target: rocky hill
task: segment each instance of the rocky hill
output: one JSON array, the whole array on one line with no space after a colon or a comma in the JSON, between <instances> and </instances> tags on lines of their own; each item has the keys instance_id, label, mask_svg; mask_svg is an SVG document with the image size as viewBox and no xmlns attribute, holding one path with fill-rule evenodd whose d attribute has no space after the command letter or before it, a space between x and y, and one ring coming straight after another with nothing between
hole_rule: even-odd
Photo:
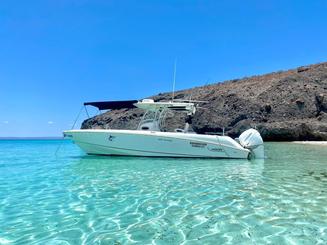
<instances>
[{"instance_id":1,"label":"rocky hill","mask_svg":"<svg viewBox=\"0 0 327 245\"><path fill-rule=\"evenodd\" d=\"M327 140L327 62L280 72L276 72L264 75L242 78L176 92L175 99L182 99L203 100L208 101L199 108L193 118L193 128L195 132L200 133L221 132L225 127L225 134L236 137L247 128L256 127L260 132L265 140L272 141L315 140ZM110 111L84 121L81 128L124 128L135 129L143 112L139 109L123 109ZM170 131L176 128L183 127L184 115L179 114L172 117L165 130ZM156 101L171 100L171 93L162 93L151 97Z\"/></svg>"}]
</instances>

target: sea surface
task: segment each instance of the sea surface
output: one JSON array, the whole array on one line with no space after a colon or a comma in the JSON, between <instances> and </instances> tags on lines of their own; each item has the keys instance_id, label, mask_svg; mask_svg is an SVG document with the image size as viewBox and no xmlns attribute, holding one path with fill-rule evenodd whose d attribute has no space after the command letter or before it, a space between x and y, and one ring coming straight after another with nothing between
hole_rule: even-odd
<instances>
[{"instance_id":1,"label":"sea surface","mask_svg":"<svg viewBox=\"0 0 327 245\"><path fill-rule=\"evenodd\" d=\"M69 141L59 140L0 140L0 244L244 244L327 244L327 146L295 144L291 143L265 143L266 159L250 161L244 160L168 159L162 158L108 157L87 156L79 148ZM56 155L59 144L61 146Z\"/></svg>"}]
</instances>

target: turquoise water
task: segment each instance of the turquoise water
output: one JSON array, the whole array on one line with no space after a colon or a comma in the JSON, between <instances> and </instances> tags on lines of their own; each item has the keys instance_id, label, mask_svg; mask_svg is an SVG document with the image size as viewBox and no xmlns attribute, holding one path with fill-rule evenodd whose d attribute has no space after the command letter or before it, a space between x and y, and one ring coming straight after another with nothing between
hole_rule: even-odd
<instances>
[{"instance_id":1,"label":"turquoise water","mask_svg":"<svg viewBox=\"0 0 327 245\"><path fill-rule=\"evenodd\" d=\"M240 160L171 159L157 158L107 157L87 156L69 141L51 140L1 140L0 145L0 244L173 244L327 244L327 147L282 143L266 143L267 159L254 161ZM62 144L57 156L54 154L59 144Z\"/></svg>"}]
</instances>

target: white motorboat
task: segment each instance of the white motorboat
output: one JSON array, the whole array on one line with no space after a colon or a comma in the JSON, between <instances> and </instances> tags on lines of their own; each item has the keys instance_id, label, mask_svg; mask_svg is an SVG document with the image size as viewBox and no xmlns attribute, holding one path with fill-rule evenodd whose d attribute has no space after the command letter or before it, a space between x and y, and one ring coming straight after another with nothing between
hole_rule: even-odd
<instances>
[{"instance_id":1,"label":"white motorboat","mask_svg":"<svg viewBox=\"0 0 327 245\"><path fill-rule=\"evenodd\" d=\"M258 131L254 129L249 129L242 133L237 141L228 136L222 135L209 135L197 134L190 131L191 118L194 114L197 107L194 102L177 101L159 102L155 102L150 99L145 99L141 101L118 101L96 102L89 102L83 104L94 106L101 110L111 109L132 108L140 108L146 111L136 130L106 129L88 129L70 130L64 131L64 137L70 139L88 154L105 155L136 156L159 157L176 157L199 158L237 158L241 159L260 158L264 158L264 150L263 141ZM187 113L187 119L185 123L184 129L177 129L173 132L164 132L163 130L168 113L176 111Z\"/></svg>"}]
</instances>

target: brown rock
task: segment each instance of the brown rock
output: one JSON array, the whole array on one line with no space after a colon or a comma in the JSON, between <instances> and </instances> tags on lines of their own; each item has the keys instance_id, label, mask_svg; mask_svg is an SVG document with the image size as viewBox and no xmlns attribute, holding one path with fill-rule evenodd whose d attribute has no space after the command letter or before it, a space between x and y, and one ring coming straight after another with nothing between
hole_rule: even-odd
<instances>
[{"instance_id":1,"label":"brown rock","mask_svg":"<svg viewBox=\"0 0 327 245\"><path fill-rule=\"evenodd\" d=\"M327 140L327 124L326 120L327 106L326 92L327 88L327 62L282 72L277 72L264 75L232 80L175 92L175 98L189 99L192 94L192 100L202 100L210 102L200 106L193 118L193 128L197 133L220 132L225 128L225 133L233 137L238 137L241 132L250 127L257 127L263 136L264 140ZM143 113L139 108L129 110L114 110L84 121L81 128L126 128L135 129ZM165 130L170 131L183 126L184 114L177 114L169 119ZM171 93L161 93L152 97L155 101L171 100Z\"/></svg>"}]
</instances>

